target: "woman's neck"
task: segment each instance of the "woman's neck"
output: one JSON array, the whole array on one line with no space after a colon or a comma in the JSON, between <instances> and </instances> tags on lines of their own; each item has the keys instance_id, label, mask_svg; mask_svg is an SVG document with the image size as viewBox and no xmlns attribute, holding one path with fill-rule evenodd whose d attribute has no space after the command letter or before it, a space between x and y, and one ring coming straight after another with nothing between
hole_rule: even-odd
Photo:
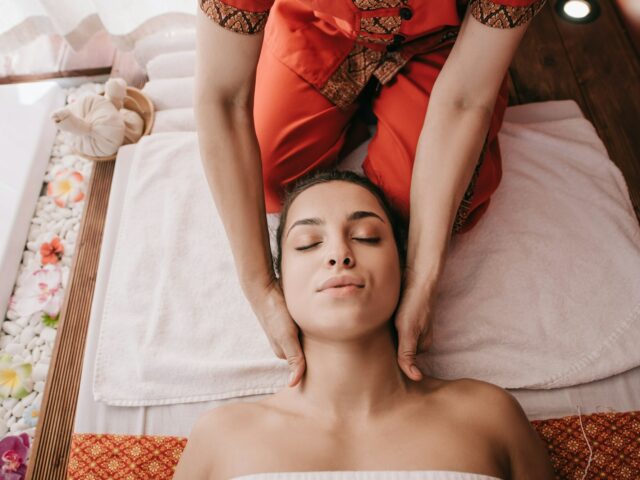
<instances>
[{"instance_id":1,"label":"woman's neck","mask_svg":"<svg viewBox=\"0 0 640 480\"><path fill-rule=\"evenodd\" d=\"M394 346L390 331L385 329L354 341L319 339L302 335L301 341L306 361L306 371L297 387L287 388L285 396L301 408L303 412L328 425L356 426L368 424L372 419L380 417L389 412L396 411L398 406L411 398L419 389L418 384L406 377L398 366L396 350Z\"/></svg>"}]
</instances>

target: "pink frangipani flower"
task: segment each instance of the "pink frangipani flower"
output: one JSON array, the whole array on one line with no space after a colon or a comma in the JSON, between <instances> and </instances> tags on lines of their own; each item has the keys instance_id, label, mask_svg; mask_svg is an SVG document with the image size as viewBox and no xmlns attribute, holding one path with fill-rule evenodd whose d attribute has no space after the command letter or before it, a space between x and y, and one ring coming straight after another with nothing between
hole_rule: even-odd
<instances>
[{"instance_id":1,"label":"pink frangipani flower","mask_svg":"<svg viewBox=\"0 0 640 480\"><path fill-rule=\"evenodd\" d=\"M47 195L53 197L55 204L60 207L64 207L68 204L78 202L84 199L83 184L84 177L80 172L66 168L64 168L57 173L54 179L47 185Z\"/></svg>"}]
</instances>

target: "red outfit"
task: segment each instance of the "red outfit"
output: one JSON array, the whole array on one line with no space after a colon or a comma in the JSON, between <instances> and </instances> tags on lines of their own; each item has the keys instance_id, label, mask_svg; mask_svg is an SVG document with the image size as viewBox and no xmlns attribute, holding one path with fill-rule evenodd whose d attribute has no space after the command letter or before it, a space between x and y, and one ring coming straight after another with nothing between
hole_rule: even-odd
<instances>
[{"instance_id":1,"label":"red outfit","mask_svg":"<svg viewBox=\"0 0 640 480\"><path fill-rule=\"evenodd\" d=\"M227 29L240 33L253 34L265 29L264 42L257 69L254 109L255 126L262 159L266 207L268 213L279 212L285 186L312 169L331 166L340 160L352 120L362 102L371 101L371 109L379 121L363 165L364 174L380 187L408 221L411 176L417 142L422 129L432 87L455 41L466 6L454 0L305 0L201 0L201 8L212 19ZM508 84L505 76L494 110L484 148L455 219L454 232L464 233L474 226L489 205L490 197L501 180L501 159L497 136L508 100ZM530 21L547 0L471 0L468 6L473 16L484 24L498 28L511 28ZM375 94L371 100L362 92L374 82Z\"/></svg>"}]
</instances>

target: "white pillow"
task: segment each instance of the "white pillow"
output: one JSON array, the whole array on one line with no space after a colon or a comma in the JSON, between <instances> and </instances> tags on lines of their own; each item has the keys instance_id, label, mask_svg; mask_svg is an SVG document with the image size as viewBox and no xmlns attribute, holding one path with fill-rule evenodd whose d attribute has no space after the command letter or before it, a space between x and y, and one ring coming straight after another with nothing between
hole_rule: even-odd
<instances>
[{"instance_id":1,"label":"white pillow","mask_svg":"<svg viewBox=\"0 0 640 480\"><path fill-rule=\"evenodd\" d=\"M196 46L195 28L173 31L163 31L143 38L137 41L133 51L137 62L145 71L149 61L161 54L173 52L195 50Z\"/></svg>"}]
</instances>

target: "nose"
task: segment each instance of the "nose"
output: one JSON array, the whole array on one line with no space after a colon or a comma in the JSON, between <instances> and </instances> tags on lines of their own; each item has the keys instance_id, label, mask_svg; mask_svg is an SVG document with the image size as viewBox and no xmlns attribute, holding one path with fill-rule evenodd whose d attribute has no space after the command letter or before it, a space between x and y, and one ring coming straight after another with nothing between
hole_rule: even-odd
<instances>
[{"instance_id":1,"label":"nose","mask_svg":"<svg viewBox=\"0 0 640 480\"><path fill-rule=\"evenodd\" d=\"M343 243L338 244L340 245L334 247L328 254L326 264L333 267L337 263L341 263L345 266L350 267L354 267L355 261L353 255L349 248Z\"/></svg>"}]
</instances>

